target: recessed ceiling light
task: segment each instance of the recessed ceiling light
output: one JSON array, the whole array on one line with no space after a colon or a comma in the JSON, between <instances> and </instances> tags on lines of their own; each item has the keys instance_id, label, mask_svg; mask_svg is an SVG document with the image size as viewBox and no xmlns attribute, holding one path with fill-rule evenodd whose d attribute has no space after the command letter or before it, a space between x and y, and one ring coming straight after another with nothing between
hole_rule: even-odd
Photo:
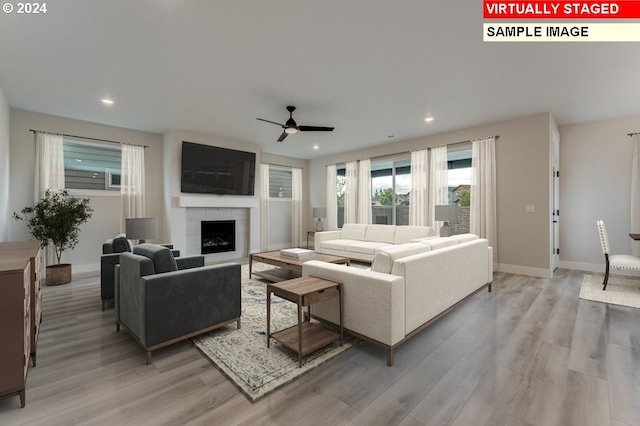
<instances>
[{"instance_id":1,"label":"recessed ceiling light","mask_svg":"<svg viewBox=\"0 0 640 426\"><path fill-rule=\"evenodd\" d=\"M430 122L434 121L434 117L426 117L425 120L425 122Z\"/></svg>"},{"instance_id":2,"label":"recessed ceiling light","mask_svg":"<svg viewBox=\"0 0 640 426\"><path fill-rule=\"evenodd\" d=\"M109 105L115 104L114 103L114 101L110 99L104 98L105 99L101 99L102 103Z\"/></svg>"},{"instance_id":3,"label":"recessed ceiling light","mask_svg":"<svg viewBox=\"0 0 640 426\"><path fill-rule=\"evenodd\" d=\"M320 147L316 144L317 145L313 145L313 149L316 150L320 149L318 148Z\"/></svg>"}]
</instances>

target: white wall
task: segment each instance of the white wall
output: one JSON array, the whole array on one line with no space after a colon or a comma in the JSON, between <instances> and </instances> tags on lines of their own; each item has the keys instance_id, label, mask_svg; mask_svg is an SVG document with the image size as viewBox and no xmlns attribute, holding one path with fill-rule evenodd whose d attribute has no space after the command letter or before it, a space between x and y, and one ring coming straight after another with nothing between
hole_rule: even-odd
<instances>
[{"instance_id":1,"label":"white wall","mask_svg":"<svg viewBox=\"0 0 640 426\"><path fill-rule=\"evenodd\" d=\"M2 87L0 85L0 242L8 241L9 237L9 221L11 216L11 212L9 204L10 176L10 109Z\"/></svg>"},{"instance_id":2,"label":"white wall","mask_svg":"<svg viewBox=\"0 0 640 426\"><path fill-rule=\"evenodd\" d=\"M175 248L182 250L188 255L200 254L186 251L187 246L187 218L186 211L188 207L249 208L249 225L250 229L249 252L259 252L260 244L259 188L259 172L256 172L255 196L222 195L210 194L181 194L181 149L183 141L234 149L256 153L256 166L260 163L260 151L257 145L244 142L232 141L215 137L215 136L180 130L171 130L163 136L164 152L163 162L165 171L164 192L164 202L165 214L169 219L166 225L166 230ZM224 255L211 254L206 256L207 260L223 259Z\"/></svg>"},{"instance_id":3,"label":"white wall","mask_svg":"<svg viewBox=\"0 0 640 426\"><path fill-rule=\"evenodd\" d=\"M12 167L10 171L10 180L9 212L19 211L26 206L33 205L34 199L35 138L30 129L69 134L149 146L145 151L146 185L146 204L147 214L158 218L160 228L164 230L163 196L162 137L158 134L143 132L15 109L10 109L10 155ZM90 204L94 211L92 218L82 226L79 243L75 249L66 251L63 260L73 264L73 273L79 273L99 270L102 242L120 232L120 200L117 194L109 193L71 191L75 194L90 198ZM9 241L31 239L24 222L19 222L9 219ZM167 235L161 232L158 239L151 242L166 242Z\"/></svg>"},{"instance_id":4,"label":"white wall","mask_svg":"<svg viewBox=\"0 0 640 426\"><path fill-rule=\"evenodd\" d=\"M367 158L372 158L425 148L445 145L489 136L500 135L496 145L497 179L497 216L498 226L497 269L507 272L520 273L536 276L551 276L550 251L550 175L549 168L550 130L553 124L553 118L548 112L531 116L482 125L402 142L391 143L348 153L311 160L310 165L310 203L315 206L325 206L325 165ZM525 204L534 204L535 213L525 213Z\"/></svg>"},{"instance_id":5,"label":"white wall","mask_svg":"<svg viewBox=\"0 0 640 426\"><path fill-rule=\"evenodd\" d=\"M604 272L604 260L596 228L596 220L600 219L604 220L608 231L612 253L631 254L631 240L628 235L630 224L630 196L632 140L627 134L640 131L640 115L560 127L561 140L560 147L560 266L573 269Z\"/></svg>"}]
</instances>

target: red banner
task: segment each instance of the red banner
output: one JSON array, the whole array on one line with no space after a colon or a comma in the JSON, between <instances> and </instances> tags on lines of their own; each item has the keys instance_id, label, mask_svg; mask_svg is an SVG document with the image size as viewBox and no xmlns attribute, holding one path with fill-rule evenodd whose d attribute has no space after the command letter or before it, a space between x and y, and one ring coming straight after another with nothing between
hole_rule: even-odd
<instances>
[{"instance_id":1,"label":"red banner","mask_svg":"<svg viewBox=\"0 0 640 426\"><path fill-rule=\"evenodd\" d=\"M640 19L640 1L630 0L612 2L598 1L507 1L483 0L483 14L485 19L603 19Z\"/></svg>"}]
</instances>

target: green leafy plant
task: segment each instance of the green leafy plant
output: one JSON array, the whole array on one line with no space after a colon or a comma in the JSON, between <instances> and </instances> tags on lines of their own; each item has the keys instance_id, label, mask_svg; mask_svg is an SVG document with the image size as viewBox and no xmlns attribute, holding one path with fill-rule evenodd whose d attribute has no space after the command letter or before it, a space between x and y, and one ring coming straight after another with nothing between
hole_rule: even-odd
<instances>
[{"instance_id":1,"label":"green leafy plant","mask_svg":"<svg viewBox=\"0 0 640 426\"><path fill-rule=\"evenodd\" d=\"M458 194L459 198L459 206L470 206L471 193L470 190L466 189L461 189Z\"/></svg>"},{"instance_id":2,"label":"green leafy plant","mask_svg":"<svg viewBox=\"0 0 640 426\"><path fill-rule=\"evenodd\" d=\"M60 265L62 255L65 250L75 247L78 242L80 225L86 222L92 216L93 210L89 205L89 199L75 197L69 194L67 190L55 191L47 190L44 197L31 207L25 207L18 213L14 212L13 217L17 220L25 220L27 227L34 238L40 241L43 248L51 244L55 249L58 265Z\"/></svg>"}]
</instances>

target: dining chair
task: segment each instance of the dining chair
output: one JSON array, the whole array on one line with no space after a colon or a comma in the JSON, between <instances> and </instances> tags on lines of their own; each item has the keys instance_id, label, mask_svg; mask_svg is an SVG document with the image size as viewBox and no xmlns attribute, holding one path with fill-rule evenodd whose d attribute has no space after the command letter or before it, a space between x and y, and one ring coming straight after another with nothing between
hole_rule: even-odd
<instances>
[{"instance_id":1,"label":"dining chair","mask_svg":"<svg viewBox=\"0 0 640 426\"><path fill-rule=\"evenodd\" d=\"M605 257L606 267L603 285L603 290L606 290L608 281L610 268L625 270L640 270L640 257L629 255L620 254L616 255L610 255L609 242L605 224L602 220L598 220L597 224L603 253Z\"/></svg>"}]
</instances>

